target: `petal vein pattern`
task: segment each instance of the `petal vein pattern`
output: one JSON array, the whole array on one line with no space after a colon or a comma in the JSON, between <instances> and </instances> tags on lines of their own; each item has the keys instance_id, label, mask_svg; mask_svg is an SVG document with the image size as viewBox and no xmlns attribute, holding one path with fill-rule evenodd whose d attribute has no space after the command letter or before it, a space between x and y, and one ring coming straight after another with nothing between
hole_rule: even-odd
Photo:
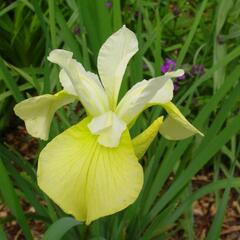
<instances>
[{"instance_id":1,"label":"petal vein pattern","mask_svg":"<svg viewBox=\"0 0 240 240\"><path fill-rule=\"evenodd\" d=\"M76 96L70 95L63 91L61 91L54 95L47 94L30 98L23 101L17 104L14 108L15 113L23 120L24 120L27 130L32 136L43 139L43 140L47 140L49 135L50 125L55 112L61 107L72 102L76 100Z\"/></svg>"},{"instance_id":2,"label":"petal vein pattern","mask_svg":"<svg viewBox=\"0 0 240 240\"><path fill-rule=\"evenodd\" d=\"M85 71L82 65L72 58L72 53L65 50L55 49L49 54L48 60L59 65L63 69L60 74L60 81L65 90L72 94L77 95L89 114L92 116L97 116L109 110L109 105L107 97L105 92L98 78L95 74Z\"/></svg>"},{"instance_id":3,"label":"petal vein pattern","mask_svg":"<svg viewBox=\"0 0 240 240\"><path fill-rule=\"evenodd\" d=\"M107 148L97 143L97 136L92 135L87 126L91 120L88 117L78 124L70 128L52 140L43 150L40 155L39 159L37 176L39 187L64 210L79 220L84 221L89 224L94 220L100 217L112 214L125 208L136 200L142 187L143 181L143 171L141 166L138 162L134 152L131 140L127 130L123 133L118 148Z\"/></svg>"},{"instance_id":4,"label":"petal vein pattern","mask_svg":"<svg viewBox=\"0 0 240 240\"><path fill-rule=\"evenodd\" d=\"M167 103L162 105L162 106L168 113L168 115L166 119L161 126L159 132L166 138L170 140L179 140L187 138L193 136L194 134L198 134L202 136L204 136L202 133L189 122L175 105L171 102Z\"/></svg>"}]
</instances>

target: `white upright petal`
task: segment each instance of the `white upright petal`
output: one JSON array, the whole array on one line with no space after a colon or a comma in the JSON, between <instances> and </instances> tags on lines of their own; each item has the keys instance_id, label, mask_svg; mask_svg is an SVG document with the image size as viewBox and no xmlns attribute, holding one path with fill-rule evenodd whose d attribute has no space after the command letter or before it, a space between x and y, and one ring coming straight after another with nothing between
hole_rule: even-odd
<instances>
[{"instance_id":1,"label":"white upright petal","mask_svg":"<svg viewBox=\"0 0 240 240\"><path fill-rule=\"evenodd\" d=\"M164 74L172 78L180 77L184 75L184 70L182 69L177 69L179 70L168 72L167 72Z\"/></svg>"},{"instance_id":2,"label":"white upright petal","mask_svg":"<svg viewBox=\"0 0 240 240\"><path fill-rule=\"evenodd\" d=\"M47 94L30 98L23 101L17 104L14 108L15 113L23 120L24 120L27 130L32 136L43 139L43 140L47 140L48 138L51 122L55 112L61 107L77 99L73 96L62 91L54 95Z\"/></svg>"},{"instance_id":3,"label":"white upright petal","mask_svg":"<svg viewBox=\"0 0 240 240\"><path fill-rule=\"evenodd\" d=\"M63 69L60 73L60 79L61 83L66 91L74 95L77 95L89 114L92 116L97 116L109 110L109 105L107 97L105 92L98 78L95 74L85 71L82 65L72 58L72 53L65 50L55 49L49 54L48 60L59 65Z\"/></svg>"},{"instance_id":4,"label":"white upright petal","mask_svg":"<svg viewBox=\"0 0 240 240\"><path fill-rule=\"evenodd\" d=\"M97 63L99 74L102 82L109 98L111 106L114 108L116 107L119 91L121 84L122 79L127 65L132 56L138 51L138 42L136 37L134 33L124 26L122 28L109 37L106 41L102 46L99 52Z\"/></svg>"},{"instance_id":5,"label":"white upright petal","mask_svg":"<svg viewBox=\"0 0 240 240\"><path fill-rule=\"evenodd\" d=\"M64 69L61 69L59 76L60 82L65 91L73 95L78 96L78 95L73 85L71 80L68 75ZM103 88L99 79L97 75L91 72L86 72L86 75L100 87L98 88Z\"/></svg>"},{"instance_id":6,"label":"white upright petal","mask_svg":"<svg viewBox=\"0 0 240 240\"><path fill-rule=\"evenodd\" d=\"M160 88L154 96L150 99L149 104L150 105L159 104L163 104L168 102L172 100L173 96L173 93L174 87L173 83L171 79L167 79L169 80L166 80L166 84L161 88Z\"/></svg>"},{"instance_id":7,"label":"white upright petal","mask_svg":"<svg viewBox=\"0 0 240 240\"><path fill-rule=\"evenodd\" d=\"M165 75L160 77L159 77L148 80L148 81L144 80L134 85L126 94L120 102L116 110L117 115L124 121L128 124L132 122L149 104L154 96L159 92L160 94L156 97L158 102L164 103L171 100L173 96L173 89L170 77L171 76Z\"/></svg>"},{"instance_id":8,"label":"white upright petal","mask_svg":"<svg viewBox=\"0 0 240 240\"><path fill-rule=\"evenodd\" d=\"M173 82L169 78L166 82L166 84L158 91L157 92L150 100L148 104L150 105L148 106L163 104L167 103L171 101L173 97L173 93L174 87ZM184 70L182 69L178 69L178 70L170 72L165 73L164 77L165 76L171 78L173 78L180 77L184 75Z\"/></svg>"},{"instance_id":9,"label":"white upright petal","mask_svg":"<svg viewBox=\"0 0 240 240\"><path fill-rule=\"evenodd\" d=\"M116 114L110 111L105 113L104 114L94 118L92 120L88 125L88 127L92 134L100 136L98 138L98 142L102 145L106 147L117 147L119 143L122 134L126 128L126 124L118 118Z\"/></svg>"},{"instance_id":10,"label":"white upright petal","mask_svg":"<svg viewBox=\"0 0 240 240\"><path fill-rule=\"evenodd\" d=\"M64 90L70 94L71 94L75 96L77 96L78 95L73 85L71 80L70 79L68 75L64 69L61 69L60 74L59 72L59 76L60 82Z\"/></svg>"},{"instance_id":11,"label":"white upright petal","mask_svg":"<svg viewBox=\"0 0 240 240\"><path fill-rule=\"evenodd\" d=\"M134 85L127 93L120 102L117 107L116 112L119 117L129 125L142 111L150 106L157 104L163 104L167 103L172 100L173 96L173 84L171 78L176 77L182 76L185 72L181 69L173 72L170 72L160 77L158 77L148 80L149 81L144 80Z\"/></svg>"}]
</instances>

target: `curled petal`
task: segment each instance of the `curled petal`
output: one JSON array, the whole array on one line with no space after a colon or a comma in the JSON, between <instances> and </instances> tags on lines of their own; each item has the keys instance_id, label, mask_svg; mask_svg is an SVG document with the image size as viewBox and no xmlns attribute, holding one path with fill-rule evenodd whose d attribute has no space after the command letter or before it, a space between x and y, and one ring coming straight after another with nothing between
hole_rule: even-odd
<instances>
[{"instance_id":1,"label":"curled petal","mask_svg":"<svg viewBox=\"0 0 240 240\"><path fill-rule=\"evenodd\" d=\"M124 26L122 28L109 37L106 41L102 46L99 52L97 63L100 77L105 89L112 107L115 108L117 101L122 79L127 65L132 56L138 51L138 42L136 37L134 33Z\"/></svg>"},{"instance_id":2,"label":"curled petal","mask_svg":"<svg viewBox=\"0 0 240 240\"><path fill-rule=\"evenodd\" d=\"M168 102L172 99L173 95L173 86L171 76L167 75L163 75L163 76L150 79L149 81L144 80L134 85L126 94L120 102L117 107L116 112L119 117L128 124L129 124L145 109L149 106L154 104L152 103L157 101L157 104L162 104Z\"/></svg>"},{"instance_id":3,"label":"curled petal","mask_svg":"<svg viewBox=\"0 0 240 240\"><path fill-rule=\"evenodd\" d=\"M75 95L73 96L77 96L78 95L68 75L64 69L62 69L59 74L59 76L60 82L64 90L70 94Z\"/></svg>"},{"instance_id":4,"label":"curled petal","mask_svg":"<svg viewBox=\"0 0 240 240\"><path fill-rule=\"evenodd\" d=\"M77 95L89 114L92 116L97 116L109 110L109 105L107 97L105 92L98 78L95 74L88 72L84 69L82 65L72 58L72 53L68 51L59 49L54 49L49 55L48 60L59 65L63 69L60 73L60 81L64 88L64 90L74 95Z\"/></svg>"},{"instance_id":5,"label":"curled petal","mask_svg":"<svg viewBox=\"0 0 240 240\"><path fill-rule=\"evenodd\" d=\"M146 130L137 136L132 140L135 153L139 160L140 159L141 159L145 153L156 136L163 121L163 117L160 117L154 121Z\"/></svg>"},{"instance_id":6,"label":"curled petal","mask_svg":"<svg viewBox=\"0 0 240 240\"><path fill-rule=\"evenodd\" d=\"M52 140L43 150L40 155L39 159L37 177L38 175L38 183L41 189L66 212L73 215L77 220L84 221L89 224L94 220L104 216L112 214L125 208L134 202L138 196L143 184L143 171L141 166L138 162L134 152L129 134L127 130L123 133L118 148L106 148L99 144L97 140L97 136L92 135L87 126L91 120L88 117L78 124L70 128Z\"/></svg>"},{"instance_id":7,"label":"curled petal","mask_svg":"<svg viewBox=\"0 0 240 240\"><path fill-rule=\"evenodd\" d=\"M171 102L162 105L168 113L169 114L166 119L161 126L159 132L166 138L170 140L178 140L187 138L195 134L203 135L201 132L188 122L188 121L183 115L177 107Z\"/></svg>"},{"instance_id":8,"label":"curled petal","mask_svg":"<svg viewBox=\"0 0 240 240\"><path fill-rule=\"evenodd\" d=\"M23 101L17 104L14 108L15 113L23 120L24 120L27 130L32 136L43 139L43 140L47 140L49 135L50 125L55 112L61 107L74 101L77 98L71 95L70 95L63 91L61 91L54 95L47 94L30 98Z\"/></svg>"},{"instance_id":9,"label":"curled petal","mask_svg":"<svg viewBox=\"0 0 240 240\"><path fill-rule=\"evenodd\" d=\"M171 101L173 97L173 93L174 87L172 80L170 78L174 78L183 76L184 74L184 70L180 69L178 69L178 70L170 72L165 73L164 77L166 77L170 79L166 80L166 84L156 92L156 93L150 100L148 104L149 106L157 104L163 104L167 103Z\"/></svg>"},{"instance_id":10,"label":"curled petal","mask_svg":"<svg viewBox=\"0 0 240 240\"><path fill-rule=\"evenodd\" d=\"M162 104L166 103L171 101L173 97L173 93L174 87L173 83L171 79L167 79L169 80L166 80L166 84L161 88L160 88L154 96L150 99L148 103L149 105Z\"/></svg>"},{"instance_id":11,"label":"curled petal","mask_svg":"<svg viewBox=\"0 0 240 240\"><path fill-rule=\"evenodd\" d=\"M166 75L172 78L182 77L184 74L184 70L182 69L178 69L178 70L165 73L165 75Z\"/></svg>"},{"instance_id":12,"label":"curled petal","mask_svg":"<svg viewBox=\"0 0 240 240\"><path fill-rule=\"evenodd\" d=\"M90 130L92 134L100 136L98 138L98 142L102 145L106 147L117 147L119 143L121 136L123 132L126 128L126 124L118 118L116 114L112 112L106 112L104 114L94 118L92 120L88 125L88 127Z\"/></svg>"},{"instance_id":13,"label":"curled petal","mask_svg":"<svg viewBox=\"0 0 240 240\"><path fill-rule=\"evenodd\" d=\"M68 75L64 69L61 69L59 76L60 80L60 82L66 92L75 96L78 96L78 94L75 89L73 85L71 80ZM98 88L102 88L102 86L98 77L96 74L90 72L86 72L86 76L88 76L91 81L93 81L100 87Z\"/></svg>"}]
</instances>

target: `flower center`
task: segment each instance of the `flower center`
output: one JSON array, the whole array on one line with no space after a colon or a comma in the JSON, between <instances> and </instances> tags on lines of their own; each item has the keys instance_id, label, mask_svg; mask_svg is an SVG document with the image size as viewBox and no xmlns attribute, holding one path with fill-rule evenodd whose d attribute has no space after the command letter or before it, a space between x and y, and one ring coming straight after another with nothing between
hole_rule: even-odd
<instances>
[{"instance_id":1,"label":"flower center","mask_svg":"<svg viewBox=\"0 0 240 240\"><path fill-rule=\"evenodd\" d=\"M90 131L93 135L98 135L98 141L101 145L112 148L118 146L123 132L126 128L126 123L121 120L114 112L110 111L104 113L103 114L92 119L92 120L88 125L88 127Z\"/></svg>"}]
</instances>

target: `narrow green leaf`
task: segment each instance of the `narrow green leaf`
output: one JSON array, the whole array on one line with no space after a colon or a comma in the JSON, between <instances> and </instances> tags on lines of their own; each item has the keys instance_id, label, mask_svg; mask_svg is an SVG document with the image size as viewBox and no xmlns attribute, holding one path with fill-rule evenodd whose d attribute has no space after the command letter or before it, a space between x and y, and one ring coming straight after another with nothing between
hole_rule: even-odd
<instances>
[{"instance_id":1,"label":"narrow green leaf","mask_svg":"<svg viewBox=\"0 0 240 240\"><path fill-rule=\"evenodd\" d=\"M21 189L25 196L25 197L30 204L32 205L39 215L47 217L47 213L45 209L39 202L37 198L36 193L32 188L31 186L21 175L13 166L9 161L9 159L6 159L6 161L4 161L6 168L12 176L13 178L16 182L19 188L20 189Z\"/></svg>"},{"instance_id":2,"label":"narrow green leaf","mask_svg":"<svg viewBox=\"0 0 240 240\"><path fill-rule=\"evenodd\" d=\"M74 37L72 32L71 31L68 27L65 19L61 11L58 7L59 6L55 6L56 12L55 11L56 16L56 20L61 30L61 35L65 43L70 49L74 54L74 57L81 62L82 58L78 42L77 41Z\"/></svg>"},{"instance_id":3,"label":"narrow green leaf","mask_svg":"<svg viewBox=\"0 0 240 240\"><path fill-rule=\"evenodd\" d=\"M114 29L112 30L117 31L122 25L121 9L121 1L119 0L113 0L113 27Z\"/></svg>"},{"instance_id":4,"label":"narrow green leaf","mask_svg":"<svg viewBox=\"0 0 240 240\"><path fill-rule=\"evenodd\" d=\"M17 221L21 227L23 233L27 240L32 240L32 236L28 225L23 211L21 207L15 191L12 184L7 172L7 171L0 157L0 173L1 179L0 190L3 197L5 201L5 203L9 208L14 216L15 216Z\"/></svg>"},{"instance_id":5,"label":"narrow green leaf","mask_svg":"<svg viewBox=\"0 0 240 240\"><path fill-rule=\"evenodd\" d=\"M227 47L225 43L219 43L218 37L219 37L220 32L223 27L230 9L232 8L233 2L232 0L224 1L226 0L220 0L218 5L216 21L216 25L215 30L213 42L213 64L216 64L220 59L224 59L227 51ZM214 91L215 91L223 84L225 77L226 67L222 67L217 69L214 74L214 80L213 78L214 87Z\"/></svg>"},{"instance_id":6,"label":"narrow green leaf","mask_svg":"<svg viewBox=\"0 0 240 240\"><path fill-rule=\"evenodd\" d=\"M228 206L228 199L229 201L231 187L230 186L234 174L235 168L237 162L237 158L235 157L232 163L232 165L230 171L230 175L228 178L228 184L225 190L222 198L220 202L220 203L217 204L217 213L215 214L213 222L207 235L206 240L210 240L214 239L218 240L220 237L221 228L224 221L224 218L226 210Z\"/></svg>"},{"instance_id":7,"label":"narrow green leaf","mask_svg":"<svg viewBox=\"0 0 240 240\"><path fill-rule=\"evenodd\" d=\"M87 38L89 43L89 47L93 53L93 57L94 63L96 63L96 59L100 46L101 46L99 29L96 27L98 26L95 22L95 18L92 16L95 16L95 8L93 3L92 5L92 2L84 0L77 0L77 5L79 13L80 22L84 23L82 27L87 35Z\"/></svg>"},{"instance_id":8,"label":"narrow green leaf","mask_svg":"<svg viewBox=\"0 0 240 240\"><path fill-rule=\"evenodd\" d=\"M0 17L5 14L17 7L19 3L18 1L15 1L13 2L6 7L1 10L0 13Z\"/></svg>"},{"instance_id":9,"label":"narrow green leaf","mask_svg":"<svg viewBox=\"0 0 240 240\"><path fill-rule=\"evenodd\" d=\"M165 210L157 217L156 217L151 225L143 235L143 239L142 237L141 240L146 240L150 238L150 237L154 235L154 231L155 232L161 233L163 229L164 232L164 227L170 225L178 219L186 210L190 206L192 206L193 202L199 199L208 194L218 190L224 188L228 187L233 188L233 187L238 188L240 187L240 178L231 178L229 179L219 180L215 182L209 183L208 185L204 186L195 192L194 192L180 204L181 205L176 208L176 210L173 205L171 211L168 211L168 214L163 216L163 214ZM176 206L176 203L172 204Z\"/></svg>"},{"instance_id":10,"label":"narrow green leaf","mask_svg":"<svg viewBox=\"0 0 240 240\"><path fill-rule=\"evenodd\" d=\"M57 48L56 30L55 15L55 1L53 0L48 0L49 10L49 19L50 29L51 39L52 47L53 49Z\"/></svg>"},{"instance_id":11,"label":"narrow green leaf","mask_svg":"<svg viewBox=\"0 0 240 240\"><path fill-rule=\"evenodd\" d=\"M3 240L7 240L7 237L2 226L1 225L0 223L0 239Z\"/></svg>"},{"instance_id":12,"label":"narrow green leaf","mask_svg":"<svg viewBox=\"0 0 240 240\"><path fill-rule=\"evenodd\" d=\"M191 29L183 46L180 51L179 56L177 60L177 66L181 65L188 50L198 26L201 20L202 16L203 13L207 5L208 1L209 0L205 0L203 1L202 1L201 5L196 14L196 16L192 25Z\"/></svg>"},{"instance_id":13,"label":"narrow green leaf","mask_svg":"<svg viewBox=\"0 0 240 240\"><path fill-rule=\"evenodd\" d=\"M194 93L194 92L197 88L199 86L204 82L211 78L213 74L217 69L225 66L231 62L231 61L240 56L240 46L236 46L229 54L227 54L225 58L220 60L214 65L201 77L194 82L186 91L180 99L179 98L178 104L180 104L190 95Z\"/></svg>"},{"instance_id":14,"label":"narrow green leaf","mask_svg":"<svg viewBox=\"0 0 240 240\"><path fill-rule=\"evenodd\" d=\"M5 65L3 60L0 56L0 75L2 79L3 79L6 86L11 92L17 103L23 100L24 98L22 94L19 89L15 80L11 75L11 74Z\"/></svg>"},{"instance_id":15,"label":"narrow green leaf","mask_svg":"<svg viewBox=\"0 0 240 240\"><path fill-rule=\"evenodd\" d=\"M224 217L227 206L228 201L229 197L230 189L227 185L226 191L225 189L224 193L223 198L219 206L218 205L218 210L214 218L213 224L212 224L210 229L207 235L206 240L218 240L219 238L220 233L222 224L224 220Z\"/></svg>"},{"instance_id":16,"label":"narrow green leaf","mask_svg":"<svg viewBox=\"0 0 240 240\"><path fill-rule=\"evenodd\" d=\"M229 141L230 138L240 130L240 124L239 126L240 119L240 115L236 117L234 117L234 118L231 122L225 129L221 131L221 133L212 138L208 145L212 147L205 149L200 149L203 150L199 152L195 159L191 162L187 168L171 186L166 192L161 199L153 208L151 211L150 216L154 216L166 206L169 201L171 201L181 189L181 188L185 186L188 181L196 174L198 170L202 168L215 153L225 144Z\"/></svg>"},{"instance_id":17,"label":"narrow green leaf","mask_svg":"<svg viewBox=\"0 0 240 240\"><path fill-rule=\"evenodd\" d=\"M21 155L12 149L12 151L10 148L6 148L5 146L0 143L0 157L7 159L10 159L16 163L19 168L24 170L32 179L36 179L36 175L35 172L29 162L24 159Z\"/></svg>"},{"instance_id":18,"label":"narrow green leaf","mask_svg":"<svg viewBox=\"0 0 240 240\"><path fill-rule=\"evenodd\" d=\"M0 94L0 102L11 96L12 96L12 92L10 90L8 91L4 91L4 92ZM18 87L21 92L22 92L26 90L32 89L33 87L31 84L27 83L23 84L18 86L20 87Z\"/></svg>"},{"instance_id":19,"label":"narrow green leaf","mask_svg":"<svg viewBox=\"0 0 240 240\"><path fill-rule=\"evenodd\" d=\"M68 231L72 228L78 225L83 224L81 222L77 221L74 219L70 217L65 217L63 218L62 218L57 221L50 226L44 235L43 239L41 240L58 240L62 239L62 238L65 234Z\"/></svg>"}]
</instances>

